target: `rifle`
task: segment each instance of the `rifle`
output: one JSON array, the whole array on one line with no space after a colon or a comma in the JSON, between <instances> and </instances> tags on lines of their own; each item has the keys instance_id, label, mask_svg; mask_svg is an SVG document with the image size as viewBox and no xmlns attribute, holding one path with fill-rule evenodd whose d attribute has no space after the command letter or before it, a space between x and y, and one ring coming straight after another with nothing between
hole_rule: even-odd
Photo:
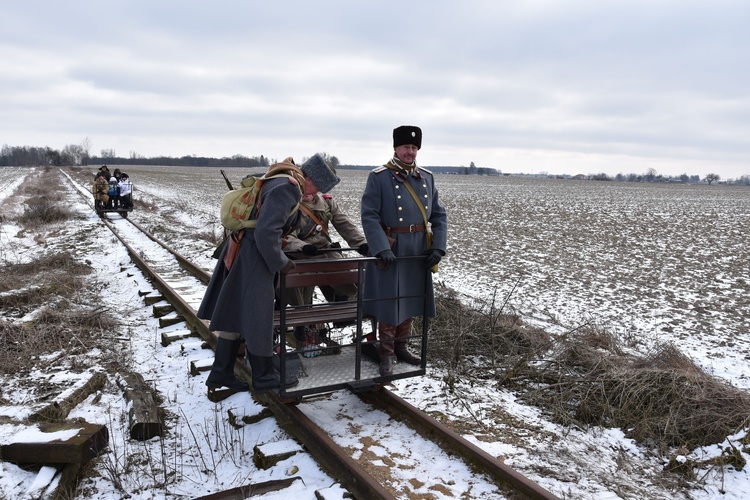
<instances>
[{"instance_id":1,"label":"rifle","mask_svg":"<svg viewBox=\"0 0 750 500\"><path fill-rule=\"evenodd\" d=\"M220 254L228 239L228 235L226 229L224 232L224 239L217 247L214 251L212 255L213 258L218 258ZM231 182L228 178L224 170L220 170L220 171L230 191L233 191L234 189Z\"/></svg>"},{"instance_id":2,"label":"rifle","mask_svg":"<svg viewBox=\"0 0 750 500\"><path fill-rule=\"evenodd\" d=\"M224 170L223 169L219 171L222 175L230 191L234 190L234 189Z\"/></svg>"}]
</instances>

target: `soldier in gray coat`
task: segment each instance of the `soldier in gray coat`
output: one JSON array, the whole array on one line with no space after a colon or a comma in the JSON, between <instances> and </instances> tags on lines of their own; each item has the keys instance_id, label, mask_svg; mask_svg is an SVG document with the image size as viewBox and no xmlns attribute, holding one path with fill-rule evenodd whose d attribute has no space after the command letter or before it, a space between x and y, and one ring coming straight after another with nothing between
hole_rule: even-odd
<instances>
[{"instance_id":1,"label":"soldier in gray coat","mask_svg":"<svg viewBox=\"0 0 750 500\"><path fill-rule=\"evenodd\" d=\"M344 257L344 253L332 250L341 246L332 240L331 232L334 228L350 247L356 249L364 256L368 253L367 243L362 232L343 211L330 193L313 192L305 194L300 205L300 221L297 230L288 236L284 250L294 259L339 259ZM305 351L304 356L308 357L319 356L321 352L317 345L324 343L330 347L330 340L319 334L317 325L296 326L293 333L297 341L297 347ZM349 300L357 294L357 286L352 283L319 287L328 302ZM294 306L313 303L314 287L295 287L287 290L287 303ZM302 165L303 173L307 174L317 169L333 169L320 154L316 154Z\"/></svg>"},{"instance_id":2,"label":"soldier in gray coat","mask_svg":"<svg viewBox=\"0 0 750 500\"><path fill-rule=\"evenodd\" d=\"M361 204L361 222L371 254L378 258L377 263L368 265L363 294L365 300L364 313L377 319L379 335L380 375L391 376L394 360L419 365L422 359L406 349L411 330L412 317L424 314L423 292L428 294L428 317L434 317L435 309L431 270L445 256L447 239L447 213L439 198L432 173L416 165L416 157L422 142L422 130L414 126L401 126L393 130L394 157L385 164L369 173ZM397 260L396 257L424 255L424 260L408 259ZM390 238L395 240L392 248ZM406 185L412 188L413 196ZM428 236L432 241L428 245Z\"/></svg>"},{"instance_id":3,"label":"soldier in gray coat","mask_svg":"<svg viewBox=\"0 0 750 500\"><path fill-rule=\"evenodd\" d=\"M344 212L330 193L323 192L305 193L300 206L300 221L297 230L288 236L284 250L295 259L313 258L318 259L339 259L344 257L343 253L334 251L319 252L321 250L329 250L338 247L338 243L333 241L331 234L332 227L350 247L356 249L363 255L367 255L368 247L363 233ZM341 296L347 299L357 294L356 286L349 284L321 288L326 300L334 301L336 296ZM308 289L291 289L289 302L292 306L311 302L313 287ZM331 169L319 153L306 162L301 168L306 175L316 169Z\"/></svg>"},{"instance_id":4,"label":"soldier in gray coat","mask_svg":"<svg viewBox=\"0 0 750 500\"><path fill-rule=\"evenodd\" d=\"M214 364L207 380L210 395L212 389L224 387L237 391L247 390L248 386L234 376L234 367L241 341L245 340L247 357L252 371L253 389L256 393L280 389L280 376L273 364L273 322L276 280L278 273L286 273L296 265L282 252L282 238L296 227L298 220L298 207L307 183L329 191L340 181L332 171L320 171L313 177L305 176L289 157L282 162L293 176L270 179L264 182L260 193L256 227L233 232L232 239L222 250L198 312L198 317L210 320L210 329L218 334ZM229 258L234 250L237 254L233 259Z\"/></svg>"}]
</instances>

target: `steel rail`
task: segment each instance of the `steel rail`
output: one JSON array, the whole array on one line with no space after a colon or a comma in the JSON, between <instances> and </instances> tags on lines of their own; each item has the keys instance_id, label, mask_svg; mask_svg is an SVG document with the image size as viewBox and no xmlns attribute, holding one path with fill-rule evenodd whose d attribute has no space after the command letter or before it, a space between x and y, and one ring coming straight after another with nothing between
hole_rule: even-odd
<instances>
[{"instance_id":1,"label":"steel rail","mask_svg":"<svg viewBox=\"0 0 750 500\"><path fill-rule=\"evenodd\" d=\"M446 426L386 389L382 388L378 391L357 394L365 401L412 425L419 434L460 456L479 471L489 475L498 482L532 499L553 500L559 498L456 433ZM271 410L282 428L304 445L317 462L328 474L337 479L358 498L369 499L397 498L368 473L333 441L327 434L294 405L283 403L270 393L253 396ZM183 317L188 324L215 350L216 340L209 330L206 322L197 318L196 311L181 298L141 257L119 234L113 224L104 217L102 220L123 244L137 267L153 280L155 286ZM184 269L200 279L199 274L208 275L205 271L191 263L185 267L186 258L177 258L178 253L146 231L139 225L127 219L152 240L174 255ZM243 364L236 364L241 377L251 383L251 374L249 368Z\"/></svg>"},{"instance_id":2,"label":"steel rail","mask_svg":"<svg viewBox=\"0 0 750 500\"><path fill-rule=\"evenodd\" d=\"M209 282L211 275L166 244L157 238L139 224L129 218L125 219L147 236L151 240L159 245L172 254L177 260L181 267L182 267L195 277L205 284Z\"/></svg>"},{"instance_id":3,"label":"steel rail","mask_svg":"<svg viewBox=\"0 0 750 500\"><path fill-rule=\"evenodd\" d=\"M357 498L366 499L395 499L396 497L368 473L339 446L319 427L295 406L281 403L271 393L254 396L273 412L280 426L304 445L316 461L330 476L335 478ZM113 224L103 218L105 224L125 246L132 260L141 271L152 279L154 285L206 342L215 350L216 346L216 339L210 332L207 324L196 316L196 311L181 298L148 264L119 234ZM243 364L237 364L236 368L240 371L240 377L251 383L250 369Z\"/></svg>"},{"instance_id":4,"label":"steel rail","mask_svg":"<svg viewBox=\"0 0 750 500\"><path fill-rule=\"evenodd\" d=\"M452 451L460 456L470 464L474 465L477 470L487 474L516 491L520 492L532 499L547 500L560 500L558 497L467 440L442 423L415 407L386 388L382 388L378 391L357 394L362 400L413 426L418 433L427 439L437 443L444 449Z\"/></svg>"}]
</instances>

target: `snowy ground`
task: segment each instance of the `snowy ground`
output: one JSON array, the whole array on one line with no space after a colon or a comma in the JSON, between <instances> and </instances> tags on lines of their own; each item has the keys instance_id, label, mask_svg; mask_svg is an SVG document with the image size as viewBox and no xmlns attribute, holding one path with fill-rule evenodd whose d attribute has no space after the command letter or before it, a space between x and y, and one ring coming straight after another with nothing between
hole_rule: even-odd
<instances>
[{"instance_id":1,"label":"snowy ground","mask_svg":"<svg viewBox=\"0 0 750 500\"><path fill-rule=\"evenodd\" d=\"M439 278L469 298L486 299L497 288L501 295L512 293L510 303L525 319L550 329L563 329L587 321L631 334L645 346L656 340L672 340L708 371L747 389L750 326L748 252L743 238L750 230L750 189L730 186L668 186L530 179L438 176L438 185L450 216L450 247ZM0 258L7 263L26 261L67 241L76 241L81 261L90 261L105 292L106 305L123 316L123 333L132 339L121 347L145 375L156 377L170 413L170 437L143 444L126 440L123 400L116 390L105 391L97 403L85 402L70 415L110 426L111 448L82 486L89 498L120 498L114 479L120 477L132 498L193 497L225 487L288 476L295 466L306 476L307 485L295 484L297 498L313 498L312 489L330 486L331 479L302 458L271 471L258 471L251 462L252 447L260 440L287 439L274 422L266 420L235 432L226 422L226 411L248 416L261 411L248 395L238 394L219 405L207 404L202 376L176 386L170 379L183 381L189 360L208 355L197 340L162 349L156 320L142 306L138 291L149 286L129 262L122 246L98 227L102 224L70 187L63 193L81 217L65 228L38 228L37 233L46 235L46 249L6 218L22 209L12 195L29 169L0 169L0 202L5 219L0 227ZM745 498L750 486L747 470L699 470L692 488L677 492L666 489L662 477L663 457L633 444L619 429L565 430L546 420L537 409L519 404L512 393L472 385L447 397L438 372L432 369L425 379L399 381L394 390L420 408L475 428L466 437L562 498ZM131 216L184 254L211 271L211 244L195 236L218 230L215 211L226 185L216 170L131 167L127 170L136 186L136 200L157 204L159 212L135 211ZM342 443L354 450L362 447L336 418L342 407L355 406L344 393L310 404L308 411ZM341 171L343 182L333 193L356 221L365 172ZM35 474L0 461L0 496L18 497L32 485ZM22 419L25 410L23 397L0 410L0 414ZM474 479L443 471L434 463L424 474L451 475L460 483ZM720 453L719 446L691 451L693 457L702 459ZM75 375L61 371L48 376L75 384ZM143 456L136 474L125 455ZM14 429L0 426L0 440L8 440ZM384 457L394 454L399 438L390 449L374 450ZM503 425L489 415L505 414ZM245 172L229 171L235 182ZM356 416L377 421L382 415ZM167 470L182 479L164 478ZM216 469L216 475L205 475L205 469ZM180 372L171 373L176 358ZM169 488L153 489L166 481Z\"/></svg>"}]
</instances>

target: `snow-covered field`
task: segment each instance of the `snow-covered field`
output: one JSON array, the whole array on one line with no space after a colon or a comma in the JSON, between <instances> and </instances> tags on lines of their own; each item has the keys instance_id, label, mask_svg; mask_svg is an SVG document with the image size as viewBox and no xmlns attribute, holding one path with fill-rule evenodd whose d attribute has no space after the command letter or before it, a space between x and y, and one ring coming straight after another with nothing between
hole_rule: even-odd
<instances>
[{"instance_id":1,"label":"snow-covered field","mask_svg":"<svg viewBox=\"0 0 750 500\"><path fill-rule=\"evenodd\" d=\"M749 388L750 338L749 258L745 235L750 233L750 188L720 185L637 184L509 177L441 176L436 181L449 215L449 251L437 277L469 299L485 300L496 291L527 321L551 330L562 330L587 322L629 335L645 347L655 341L672 341L706 370L742 388ZM563 498L745 498L750 485L747 471L724 470L698 471L699 482L682 492L668 491L658 484L664 458L636 446L617 429L562 429L548 421L535 409L518 403L512 393L483 387L459 387L464 402L471 401L469 409L444 393L437 370L423 380L399 381L394 390L415 405L457 420L472 420L497 409L510 415L506 438L491 442L467 437ZM161 167L123 167L135 185L136 210L130 216L209 271L213 268L212 244L197 236L219 231L217 208L226 186L217 169ZM359 201L367 172L342 170L342 182L333 192L340 204L358 223ZM37 251L31 234L15 239L14 226L5 222L0 227L0 256L8 263ZM24 170L0 169L0 203L9 198ZM123 251L105 236L99 243L121 264ZM199 386L184 393L175 387L172 397L186 402L199 396ZM702 458L718 453L719 446L691 452ZM228 169L229 178L237 184L246 171ZM157 211L138 210L139 200L160 207ZM178 494L197 496L202 491L197 485ZM315 415L325 415L326 405L316 402ZM96 217L86 217L82 224L97 225ZM3 215L18 210L3 203ZM13 470L0 463L4 477ZM242 478L243 461L234 473ZM740 429L734 439L741 439L747 432ZM148 318L136 318L150 328ZM0 480L0 496L7 490ZM137 498L151 498L146 490ZM339 403L331 402L332 413Z\"/></svg>"},{"instance_id":2,"label":"snow-covered field","mask_svg":"<svg viewBox=\"0 0 750 500\"><path fill-rule=\"evenodd\" d=\"M467 296L486 299L496 288L501 298L511 293L510 302L524 318L548 328L566 328L587 322L642 338L642 342L672 341L699 360L706 369L742 387L749 387L747 358L750 349L750 247L746 244L750 228L750 190L747 186L662 184L580 181L562 179L439 175L438 187L449 214L449 250L438 278ZM190 214L175 214L189 226L218 231L217 206L227 187L217 169L161 167L130 167L131 178L138 179L141 197L172 200ZM342 183L332 191L340 204L358 224L359 202L367 172L342 170ZM228 176L236 185L246 171L228 169ZM725 349L728 341L736 345L730 350ZM210 270L214 262L203 260Z\"/></svg>"}]
</instances>

